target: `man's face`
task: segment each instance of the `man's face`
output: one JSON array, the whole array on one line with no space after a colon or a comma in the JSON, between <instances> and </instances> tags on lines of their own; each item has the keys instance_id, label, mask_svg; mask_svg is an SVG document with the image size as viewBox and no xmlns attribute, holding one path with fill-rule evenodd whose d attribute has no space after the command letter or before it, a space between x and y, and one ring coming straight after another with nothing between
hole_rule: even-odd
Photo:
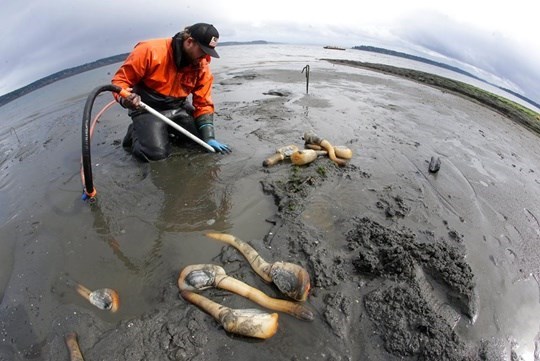
<instances>
[{"instance_id":1,"label":"man's face","mask_svg":"<svg viewBox=\"0 0 540 361\"><path fill-rule=\"evenodd\" d=\"M184 43L184 49L185 53L188 57L190 63L193 64L197 64L201 58L205 57L206 55L199 45L193 38L189 37Z\"/></svg>"}]
</instances>

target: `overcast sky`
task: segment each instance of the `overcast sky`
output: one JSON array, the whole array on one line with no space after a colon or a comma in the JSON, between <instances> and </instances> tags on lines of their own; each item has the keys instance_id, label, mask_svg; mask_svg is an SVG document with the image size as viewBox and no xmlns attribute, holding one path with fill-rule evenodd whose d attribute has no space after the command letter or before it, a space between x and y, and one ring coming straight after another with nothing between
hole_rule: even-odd
<instances>
[{"instance_id":1,"label":"overcast sky","mask_svg":"<svg viewBox=\"0 0 540 361\"><path fill-rule=\"evenodd\" d=\"M384 47L417 55L428 55L434 59L470 71L474 70L485 79L515 91L540 103L540 20L540 0L495 1L491 0L378 0L374 1L350 0L313 1L281 0L262 1L246 0L209 1L151 0L85 0L3 0L0 15L0 96L58 71L106 57L130 51L137 41L150 38L171 36L187 25L197 22L212 22L220 31L220 41L241 41L262 40L291 43L351 46L371 45Z\"/></svg>"}]
</instances>

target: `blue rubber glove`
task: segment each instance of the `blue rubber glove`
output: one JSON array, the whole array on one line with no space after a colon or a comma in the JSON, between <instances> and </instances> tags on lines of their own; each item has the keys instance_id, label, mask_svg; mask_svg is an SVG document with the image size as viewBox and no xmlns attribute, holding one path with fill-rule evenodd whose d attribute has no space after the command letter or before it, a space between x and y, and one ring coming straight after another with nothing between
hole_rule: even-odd
<instances>
[{"instance_id":1,"label":"blue rubber glove","mask_svg":"<svg viewBox=\"0 0 540 361\"><path fill-rule=\"evenodd\" d=\"M231 151L230 147L228 145L220 143L220 142L214 139L212 139L207 142L207 143L211 146L218 152L223 154L226 153L230 153Z\"/></svg>"}]
</instances>

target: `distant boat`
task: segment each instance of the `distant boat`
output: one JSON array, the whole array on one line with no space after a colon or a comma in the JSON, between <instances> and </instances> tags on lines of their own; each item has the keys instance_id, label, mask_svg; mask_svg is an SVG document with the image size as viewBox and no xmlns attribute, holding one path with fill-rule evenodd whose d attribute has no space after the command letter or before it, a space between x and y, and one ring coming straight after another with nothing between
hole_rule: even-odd
<instances>
[{"instance_id":1,"label":"distant boat","mask_svg":"<svg viewBox=\"0 0 540 361\"><path fill-rule=\"evenodd\" d=\"M346 50L345 48L337 46L324 46L324 49L339 50Z\"/></svg>"}]
</instances>

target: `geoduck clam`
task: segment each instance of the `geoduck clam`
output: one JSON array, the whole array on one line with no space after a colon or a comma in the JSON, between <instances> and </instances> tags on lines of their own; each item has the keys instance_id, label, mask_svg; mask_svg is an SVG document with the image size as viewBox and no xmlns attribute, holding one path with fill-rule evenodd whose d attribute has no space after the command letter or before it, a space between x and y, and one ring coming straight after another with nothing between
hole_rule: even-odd
<instances>
[{"instance_id":1,"label":"geoduck clam","mask_svg":"<svg viewBox=\"0 0 540 361\"><path fill-rule=\"evenodd\" d=\"M229 234L215 233L206 233L207 237L223 242L236 248L246 259L250 264L254 271L264 280L269 283L273 282L280 291L285 295L297 301L306 301L310 288L310 277L306 270L302 267L293 263L277 261L279 262L269 263L264 260L253 247L241 240Z\"/></svg>"},{"instance_id":2,"label":"geoduck clam","mask_svg":"<svg viewBox=\"0 0 540 361\"><path fill-rule=\"evenodd\" d=\"M310 149L304 149L294 152L291 156L291 162L295 165L299 165L297 166L308 164L312 162L317 159L318 155L318 151Z\"/></svg>"},{"instance_id":3,"label":"geoduck clam","mask_svg":"<svg viewBox=\"0 0 540 361\"><path fill-rule=\"evenodd\" d=\"M320 146L323 149L328 152L329 158L335 163L340 166L344 166L347 164L346 160L337 157L334 148L328 140L319 137L313 133L306 132L303 137L306 144L312 144Z\"/></svg>"},{"instance_id":4,"label":"geoduck clam","mask_svg":"<svg viewBox=\"0 0 540 361\"><path fill-rule=\"evenodd\" d=\"M70 361L84 361L84 359L80 350L77 338L77 334L75 332L71 332L66 334L65 333L64 339L69 353Z\"/></svg>"},{"instance_id":5,"label":"geoduck clam","mask_svg":"<svg viewBox=\"0 0 540 361\"><path fill-rule=\"evenodd\" d=\"M353 153L351 149L345 146L341 145L336 145L338 146L333 146L336 157L343 159L351 159L353 155ZM316 151L317 155L328 155L328 152L325 150L319 145L307 143L304 145L306 149L311 149Z\"/></svg>"},{"instance_id":6,"label":"geoduck clam","mask_svg":"<svg viewBox=\"0 0 540 361\"><path fill-rule=\"evenodd\" d=\"M187 290L181 290L181 296L188 301L197 306L212 316L223 326L226 331L244 336L265 339L272 337L276 333L278 326L278 313L271 314L257 309L232 309L214 302L203 296Z\"/></svg>"},{"instance_id":7,"label":"geoduck clam","mask_svg":"<svg viewBox=\"0 0 540 361\"><path fill-rule=\"evenodd\" d=\"M181 291L189 291L198 292L213 287L229 291L242 296L262 306L275 311L285 312L300 319L310 321L314 318L313 314L308 308L301 304L285 300L272 298L261 291L227 275L224 269L220 266L209 264L199 264L185 267L180 273L178 280L178 286Z\"/></svg>"},{"instance_id":8,"label":"geoduck clam","mask_svg":"<svg viewBox=\"0 0 540 361\"><path fill-rule=\"evenodd\" d=\"M86 299L93 305L102 310L107 310L113 313L117 311L120 305L120 301L119 296L116 290L108 288L103 288L92 291L80 284L76 284L75 287L77 292Z\"/></svg>"},{"instance_id":9,"label":"geoduck clam","mask_svg":"<svg viewBox=\"0 0 540 361\"><path fill-rule=\"evenodd\" d=\"M289 145L276 149L276 150L275 154L274 154L263 161L263 166L268 167L272 166L285 159L290 157L292 153L298 151L298 147L295 145Z\"/></svg>"}]
</instances>

